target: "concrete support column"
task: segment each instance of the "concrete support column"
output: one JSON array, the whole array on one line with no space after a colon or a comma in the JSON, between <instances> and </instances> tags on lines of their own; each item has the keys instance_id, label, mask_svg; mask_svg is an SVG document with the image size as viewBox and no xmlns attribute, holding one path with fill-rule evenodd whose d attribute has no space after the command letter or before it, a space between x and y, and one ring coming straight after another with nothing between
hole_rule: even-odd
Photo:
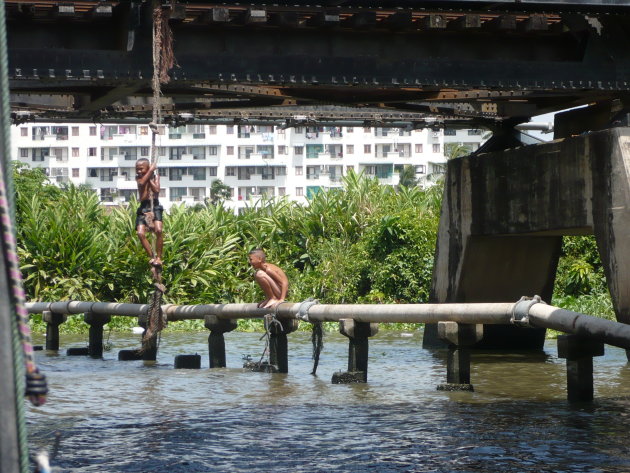
<instances>
[{"instance_id":1,"label":"concrete support column","mask_svg":"<svg viewBox=\"0 0 630 473\"><path fill-rule=\"evenodd\" d=\"M298 319L284 319L279 321L280 325L273 323L269 328L270 335L269 346L269 360L270 364L277 367L279 373L288 373L288 341L287 336L288 334L297 330L299 323Z\"/></svg>"},{"instance_id":2,"label":"concrete support column","mask_svg":"<svg viewBox=\"0 0 630 473\"><path fill-rule=\"evenodd\" d=\"M209 368L222 368L226 367L226 359L224 333L230 332L236 329L238 324L237 320L229 319L222 319L214 315L205 315L205 327L211 332L208 338L209 360Z\"/></svg>"},{"instance_id":3,"label":"concrete support column","mask_svg":"<svg viewBox=\"0 0 630 473\"><path fill-rule=\"evenodd\" d=\"M343 384L357 382L363 383L367 382L368 365L369 345L368 339L378 333L378 323L371 323L357 322L353 319L339 319L339 326L340 333L349 338L348 368L348 372L337 372L333 374L332 381L333 384Z\"/></svg>"},{"instance_id":4,"label":"concrete support column","mask_svg":"<svg viewBox=\"0 0 630 473\"><path fill-rule=\"evenodd\" d=\"M88 355L93 358L102 358L103 354L103 329L104 325L110 322L112 316L108 315L95 314L90 312L84 314L84 320L89 326L89 336Z\"/></svg>"},{"instance_id":5,"label":"concrete support column","mask_svg":"<svg viewBox=\"0 0 630 473\"><path fill-rule=\"evenodd\" d=\"M558 357L566 359L567 373L567 394L569 402L588 402L592 401L594 397L593 376L593 356L604 356L604 344L601 342L583 338L577 335L563 335L558 337L557 341L558 345Z\"/></svg>"},{"instance_id":6,"label":"concrete support column","mask_svg":"<svg viewBox=\"0 0 630 473\"><path fill-rule=\"evenodd\" d=\"M474 389L470 381L470 348L483 338L483 324L461 324L454 322L440 322L438 325L438 333L441 339L448 343L447 376L447 383L438 385L437 390L458 391L473 391Z\"/></svg>"},{"instance_id":7,"label":"concrete support column","mask_svg":"<svg viewBox=\"0 0 630 473\"><path fill-rule=\"evenodd\" d=\"M59 351L59 326L67 320L67 315L56 313L49 311L44 311L42 314L42 320L47 323L46 330L46 350Z\"/></svg>"}]
</instances>

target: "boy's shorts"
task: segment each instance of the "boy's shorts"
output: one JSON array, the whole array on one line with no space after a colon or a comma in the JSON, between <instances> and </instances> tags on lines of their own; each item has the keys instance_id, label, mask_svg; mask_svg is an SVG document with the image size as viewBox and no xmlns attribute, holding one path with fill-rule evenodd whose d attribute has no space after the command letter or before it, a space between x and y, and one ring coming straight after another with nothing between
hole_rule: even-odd
<instances>
[{"instance_id":1,"label":"boy's shorts","mask_svg":"<svg viewBox=\"0 0 630 473\"><path fill-rule=\"evenodd\" d=\"M151 200L142 200L136 214L136 228L141 225L148 226L144 214L151 211ZM162 221L162 216L163 208L160 204L158 199L154 199L153 203L154 221Z\"/></svg>"}]
</instances>

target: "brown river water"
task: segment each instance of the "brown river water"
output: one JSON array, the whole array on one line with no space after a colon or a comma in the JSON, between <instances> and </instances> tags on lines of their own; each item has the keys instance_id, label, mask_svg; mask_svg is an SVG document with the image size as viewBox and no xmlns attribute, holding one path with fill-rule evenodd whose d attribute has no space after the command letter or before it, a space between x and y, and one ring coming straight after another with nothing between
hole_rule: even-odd
<instances>
[{"instance_id":1,"label":"brown river water","mask_svg":"<svg viewBox=\"0 0 630 473\"><path fill-rule=\"evenodd\" d=\"M85 337L62 335L60 354L37 352L39 367L49 379L49 402L41 408L28 407L27 420L31 453L53 446L56 431L61 439L52 465L55 472L371 472L510 473L549 472L630 473L630 368L623 350L607 346L605 356L594 358L595 402L573 405L566 402L565 361L557 358L556 341L548 340L542 354L475 353L472 357L471 380L476 392L441 392L435 388L446 380L445 351L430 351L421 349L422 332L382 332L370 340L368 384L332 385L332 373L347 368L347 339L336 333L326 333L317 376L310 375L312 367L310 333L298 332L289 335L289 374L254 373L242 369L244 354L258 360L265 345L259 333L226 333L227 369L208 369L207 333L165 333L161 339L157 363L148 365L140 361L118 362L118 350L139 347L138 335L111 334L112 349L101 359L65 356L66 348L86 345ZM173 370L173 359L177 354L202 354L202 370Z\"/></svg>"}]
</instances>

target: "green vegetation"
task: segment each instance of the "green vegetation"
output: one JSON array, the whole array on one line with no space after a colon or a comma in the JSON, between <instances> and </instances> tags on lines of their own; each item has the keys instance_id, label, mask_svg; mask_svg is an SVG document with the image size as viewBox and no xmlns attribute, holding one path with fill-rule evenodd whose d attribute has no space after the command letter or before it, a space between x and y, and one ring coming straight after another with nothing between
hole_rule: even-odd
<instances>
[{"instance_id":1,"label":"green vegetation","mask_svg":"<svg viewBox=\"0 0 630 473\"><path fill-rule=\"evenodd\" d=\"M188 304L250 302L262 299L262 294L253 281L247 258L248 250L259 247L265 249L270 260L284 268L291 282L289 299L297 302L313 296L323 303L407 303L428 301L441 199L441 184L426 190L413 186L394 188L381 185L374 179L352 173L344 178L343 188L314 194L306 207L287 200L273 201L265 198L238 216L222 205L222 199L192 208L176 206L165 216L164 277L169 290L163 299L165 303ZM15 163L14 176L16 185L19 253L28 299L32 301L64 300L146 302L152 289L146 257L135 234L134 224L136 201L128 208L107 209L100 205L94 192L89 189L70 186L60 189L48 183L46 176L39 170ZM595 244L591 237L566 237L564 243L553 303L570 309L612 318L612 309ZM115 317L109 325L114 330L126 329L136 324L132 318ZM169 330L204 329L201 321L171 324ZM63 330L86 330L81 317L70 317ZM261 321L246 320L238 322L241 330L261 330ZM33 316L33 325L36 332L44 328L40 316Z\"/></svg>"}]
</instances>

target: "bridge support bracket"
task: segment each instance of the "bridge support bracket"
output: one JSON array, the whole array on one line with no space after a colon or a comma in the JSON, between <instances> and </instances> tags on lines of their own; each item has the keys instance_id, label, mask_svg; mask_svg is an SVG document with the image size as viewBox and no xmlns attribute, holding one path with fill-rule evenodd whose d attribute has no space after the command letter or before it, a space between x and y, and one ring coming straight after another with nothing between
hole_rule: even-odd
<instances>
[{"instance_id":1,"label":"bridge support bracket","mask_svg":"<svg viewBox=\"0 0 630 473\"><path fill-rule=\"evenodd\" d=\"M279 319L280 325L274 323L269 326L270 337L269 340L269 363L273 366L277 367L277 372L282 373L288 373L288 340L287 335L297 330L300 322L296 319Z\"/></svg>"},{"instance_id":2,"label":"bridge support bracket","mask_svg":"<svg viewBox=\"0 0 630 473\"><path fill-rule=\"evenodd\" d=\"M93 358L102 358L103 354L103 333L104 325L110 322L111 318L111 315L96 314L92 312L88 312L84 314L84 320L89 326L89 334L88 355Z\"/></svg>"},{"instance_id":3,"label":"bridge support bracket","mask_svg":"<svg viewBox=\"0 0 630 473\"><path fill-rule=\"evenodd\" d=\"M569 402L591 402L594 398L593 375L593 356L604 356L604 343L599 341L594 340L571 334L572 335L560 335L557 340L558 352L558 357L566 359L567 373L567 397Z\"/></svg>"},{"instance_id":4,"label":"bridge support bracket","mask_svg":"<svg viewBox=\"0 0 630 473\"><path fill-rule=\"evenodd\" d=\"M223 335L236 329L239 321L232 319L222 319L215 315L209 314L205 316L204 321L205 327L211 332L208 338L209 358L209 368L222 368L226 367L225 340Z\"/></svg>"},{"instance_id":5,"label":"bridge support bracket","mask_svg":"<svg viewBox=\"0 0 630 473\"><path fill-rule=\"evenodd\" d=\"M369 346L368 339L378 333L378 323L357 322L353 319L339 319L339 326L340 333L349 339L348 372L334 372L332 379L332 384L363 383L367 382L368 362Z\"/></svg>"},{"instance_id":6,"label":"bridge support bracket","mask_svg":"<svg viewBox=\"0 0 630 473\"><path fill-rule=\"evenodd\" d=\"M59 351L59 326L63 323L67 321L67 315L48 311L42 311L42 319L46 324L46 344L45 346L46 350Z\"/></svg>"},{"instance_id":7,"label":"bridge support bracket","mask_svg":"<svg viewBox=\"0 0 630 473\"><path fill-rule=\"evenodd\" d=\"M483 337L483 324L462 324L455 322L438 322L438 334L440 338L448 342L447 375L447 383L438 385L436 390L445 391L474 391L474 387L470 382L470 347L480 341Z\"/></svg>"}]
</instances>

